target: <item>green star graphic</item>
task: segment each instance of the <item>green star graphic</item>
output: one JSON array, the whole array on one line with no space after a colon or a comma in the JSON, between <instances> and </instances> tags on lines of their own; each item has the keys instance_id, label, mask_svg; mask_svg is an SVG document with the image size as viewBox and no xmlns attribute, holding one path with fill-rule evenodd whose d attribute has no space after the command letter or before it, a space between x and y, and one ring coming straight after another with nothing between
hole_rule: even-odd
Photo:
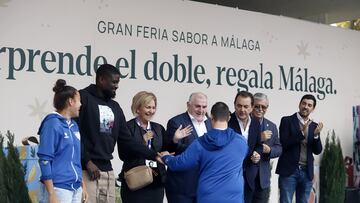
<instances>
[{"instance_id":1,"label":"green star graphic","mask_svg":"<svg viewBox=\"0 0 360 203\"><path fill-rule=\"evenodd\" d=\"M44 101L44 102L40 104L39 100L36 97L35 100L35 104L33 105L31 104L27 106L31 109L32 112L29 115L33 117L37 115L40 120L46 115L46 113L44 109L47 103L47 101Z\"/></svg>"},{"instance_id":2,"label":"green star graphic","mask_svg":"<svg viewBox=\"0 0 360 203\"><path fill-rule=\"evenodd\" d=\"M305 45L303 41L302 40L300 45L296 45L298 49L299 50L298 55L302 55L304 56L304 60L306 60L306 57L311 55L310 54L308 51L307 53L307 49L308 45L307 42Z\"/></svg>"}]
</instances>

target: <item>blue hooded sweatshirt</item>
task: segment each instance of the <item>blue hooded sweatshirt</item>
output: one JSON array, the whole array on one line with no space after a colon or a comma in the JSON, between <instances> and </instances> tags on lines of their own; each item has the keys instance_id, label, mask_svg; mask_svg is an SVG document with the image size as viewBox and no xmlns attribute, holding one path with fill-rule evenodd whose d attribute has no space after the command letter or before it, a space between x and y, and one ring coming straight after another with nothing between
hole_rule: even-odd
<instances>
[{"instance_id":1,"label":"blue hooded sweatshirt","mask_svg":"<svg viewBox=\"0 0 360 203\"><path fill-rule=\"evenodd\" d=\"M181 154L175 157L170 155L163 157L163 159L170 169L174 171L182 171L197 167L200 169L199 176L199 182L197 192L197 203L217 203L221 202L232 203L244 203L244 195L243 191L244 185L242 164L248 150L248 146L245 139L230 128L224 130L218 129L213 129L195 141Z\"/></svg>"},{"instance_id":2,"label":"blue hooded sweatshirt","mask_svg":"<svg viewBox=\"0 0 360 203\"><path fill-rule=\"evenodd\" d=\"M41 181L48 180L52 180L55 188L56 187L69 190L76 190L81 186L82 178L82 172L80 154L80 135L77 123L73 120L67 121L67 119L58 113L54 112L46 116L42 122L38 133L40 137L40 143L38 151L39 163L41 170Z\"/></svg>"}]
</instances>

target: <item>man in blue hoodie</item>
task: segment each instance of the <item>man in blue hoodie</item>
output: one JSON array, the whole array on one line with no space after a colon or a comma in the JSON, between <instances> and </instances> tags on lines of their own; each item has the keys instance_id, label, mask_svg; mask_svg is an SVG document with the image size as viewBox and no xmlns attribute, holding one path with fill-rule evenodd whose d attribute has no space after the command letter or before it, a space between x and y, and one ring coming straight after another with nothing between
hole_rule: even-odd
<instances>
[{"instance_id":1,"label":"man in blue hoodie","mask_svg":"<svg viewBox=\"0 0 360 203\"><path fill-rule=\"evenodd\" d=\"M242 164L248 150L248 147L245 139L229 127L227 123L230 117L230 112L228 106L222 102L218 102L211 108L211 120L213 128L195 141L181 154L177 156L173 156L166 152L161 153L162 159L171 170L176 171L183 171L199 167L199 182L197 192L197 203L216 203L220 202L235 203L244 203L244 197L243 191L244 185Z\"/></svg>"}]
</instances>

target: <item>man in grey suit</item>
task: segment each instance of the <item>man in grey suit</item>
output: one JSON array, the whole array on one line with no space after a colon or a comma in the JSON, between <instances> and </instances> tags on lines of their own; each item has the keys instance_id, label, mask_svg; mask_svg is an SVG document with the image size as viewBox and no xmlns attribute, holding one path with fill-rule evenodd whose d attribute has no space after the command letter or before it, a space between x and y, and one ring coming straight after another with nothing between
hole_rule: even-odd
<instances>
[{"instance_id":1,"label":"man in grey suit","mask_svg":"<svg viewBox=\"0 0 360 203\"><path fill-rule=\"evenodd\" d=\"M280 156L282 152L282 148L279 139L277 126L272 122L264 117L269 106L268 96L262 93L255 93L254 96L254 107L252 113L253 118L257 119L260 123L261 138L261 142L263 146L263 150L259 164L259 171L256 177L255 182L255 187L253 191L249 188L245 189L246 195L250 198L246 198L246 203L267 203L269 198L270 186L270 177L271 173L270 164L270 159L275 158Z\"/></svg>"}]
</instances>

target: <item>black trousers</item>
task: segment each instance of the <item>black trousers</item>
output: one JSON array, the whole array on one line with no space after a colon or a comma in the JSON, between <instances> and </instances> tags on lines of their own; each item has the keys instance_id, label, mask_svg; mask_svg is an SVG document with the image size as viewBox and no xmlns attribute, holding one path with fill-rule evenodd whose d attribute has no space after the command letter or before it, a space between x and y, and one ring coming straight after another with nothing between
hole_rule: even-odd
<instances>
[{"instance_id":1,"label":"black trousers","mask_svg":"<svg viewBox=\"0 0 360 203\"><path fill-rule=\"evenodd\" d=\"M261 188L260 183L259 174L258 174L255 180L255 188L253 191L250 187L245 178L244 191L244 195L245 203L268 203L270 194L270 187L266 188Z\"/></svg>"},{"instance_id":2,"label":"black trousers","mask_svg":"<svg viewBox=\"0 0 360 203\"><path fill-rule=\"evenodd\" d=\"M196 200L196 196L187 196L179 194L172 193L166 192L166 195L168 203L194 203L198 202Z\"/></svg>"}]
</instances>

